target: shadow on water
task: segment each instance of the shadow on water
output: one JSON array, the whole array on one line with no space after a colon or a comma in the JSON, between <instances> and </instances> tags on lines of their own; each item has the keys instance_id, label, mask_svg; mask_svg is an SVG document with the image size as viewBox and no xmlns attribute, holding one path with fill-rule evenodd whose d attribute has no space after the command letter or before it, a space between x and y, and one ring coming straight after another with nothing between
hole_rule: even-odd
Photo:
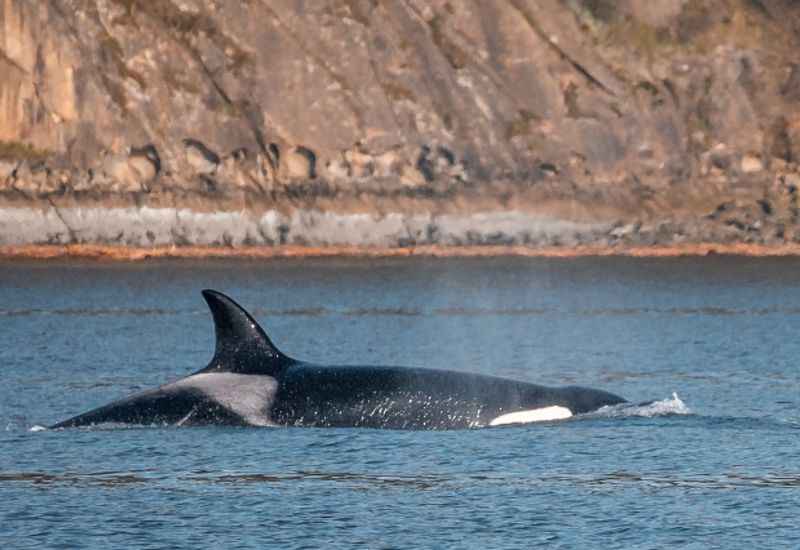
<instances>
[{"instance_id":1,"label":"shadow on water","mask_svg":"<svg viewBox=\"0 0 800 550\"><path fill-rule=\"evenodd\" d=\"M285 473L251 472L233 473L213 473L206 471L196 471L174 475L162 475L151 469L135 471L67 472L61 473L39 472L14 472L0 473L0 487L16 484L27 484L35 486L106 487L125 487L133 485L169 486L202 485L244 486L282 484L331 483L354 489L404 488L417 491L448 490L509 485L533 487L561 485L578 487L587 486L596 488L637 487L661 489L680 488L731 490L746 488L765 488L788 489L800 487L800 473L794 472L771 473L757 476L737 473L680 475L676 474L658 474L623 471L587 474L515 475L464 474L460 475L399 475L350 472L300 471Z\"/></svg>"}]
</instances>

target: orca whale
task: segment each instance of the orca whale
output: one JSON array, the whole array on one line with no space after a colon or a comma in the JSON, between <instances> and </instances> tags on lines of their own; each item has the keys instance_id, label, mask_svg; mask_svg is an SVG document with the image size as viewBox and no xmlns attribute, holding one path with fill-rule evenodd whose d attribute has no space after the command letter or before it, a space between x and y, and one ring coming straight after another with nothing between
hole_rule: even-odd
<instances>
[{"instance_id":1,"label":"orca whale","mask_svg":"<svg viewBox=\"0 0 800 550\"><path fill-rule=\"evenodd\" d=\"M213 315L216 338L215 354L206 367L183 379L129 396L55 424L51 428L77 427L108 423L151 425L211 425L357 427L396 429L459 429L564 419L575 415L626 402L623 398L600 390L572 386L553 388L492 376L453 371L389 366L323 366L296 360L279 351L251 315L228 296L213 290L203 290L203 295Z\"/></svg>"}]
</instances>

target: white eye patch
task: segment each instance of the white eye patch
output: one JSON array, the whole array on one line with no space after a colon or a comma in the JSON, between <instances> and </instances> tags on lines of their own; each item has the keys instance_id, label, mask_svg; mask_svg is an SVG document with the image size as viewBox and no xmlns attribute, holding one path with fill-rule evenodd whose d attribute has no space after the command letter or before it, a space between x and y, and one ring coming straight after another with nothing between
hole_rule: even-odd
<instances>
[{"instance_id":1,"label":"white eye patch","mask_svg":"<svg viewBox=\"0 0 800 550\"><path fill-rule=\"evenodd\" d=\"M496 426L537 422L560 420L566 419L572 417L572 413L568 408L560 406L552 406L536 409L519 411L502 415L492 420L489 425Z\"/></svg>"}]
</instances>

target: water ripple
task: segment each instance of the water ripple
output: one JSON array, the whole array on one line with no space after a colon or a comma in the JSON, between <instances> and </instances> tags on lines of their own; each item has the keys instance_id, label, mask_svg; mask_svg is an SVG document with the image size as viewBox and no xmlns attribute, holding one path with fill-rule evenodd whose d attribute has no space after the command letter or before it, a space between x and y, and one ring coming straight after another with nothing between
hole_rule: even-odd
<instances>
[{"instance_id":1,"label":"water ripple","mask_svg":"<svg viewBox=\"0 0 800 550\"><path fill-rule=\"evenodd\" d=\"M475 308L453 307L451 308L439 308L433 310L433 315L450 316L478 316L482 315L491 316L540 316L559 312L555 309L541 308Z\"/></svg>"},{"instance_id":2,"label":"water ripple","mask_svg":"<svg viewBox=\"0 0 800 550\"><path fill-rule=\"evenodd\" d=\"M422 309L408 308L396 307L398 308L357 308L344 310L342 313L347 316L418 316L423 315Z\"/></svg>"},{"instance_id":3,"label":"water ripple","mask_svg":"<svg viewBox=\"0 0 800 550\"><path fill-rule=\"evenodd\" d=\"M52 309L30 308L23 308L21 309L0 309L0 316L12 317L23 316L43 316L47 315L60 316L83 316L90 317L113 316L155 316L176 315L186 313L185 310L157 308L72 308Z\"/></svg>"},{"instance_id":4,"label":"water ripple","mask_svg":"<svg viewBox=\"0 0 800 550\"><path fill-rule=\"evenodd\" d=\"M507 308L487 307L476 308L456 307L445 307L428 309L397 307L375 308L355 308L335 309L319 306L280 309L254 308L250 311L257 317L269 317L294 316L317 317L336 315L356 317L385 316L446 316L450 317L499 316L521 316L536 317L552 315L576 315L588 317L660 315L665 316L745 316L800 315L800 307L787 307L733 308L712 306L698 307L662 307L596 308L570 309L550 307L511 307ZM182 309L122 307L120 308L62 308L56 309L34 308L0 308L0 317L47 316L79 316L92 317L115 316L121 317L130 316L140 317L147 316L206 315L206 309Z\"/></svg>"},{"instance_id":5,"label":"water ripple","mask_svg":"<svg viewBox=\"0 0 800 550\"><path fill-rule=\"evenodd\" d=\"M724 490L751 488L797 489L800 485L800 472L785 472L756 475L741 473L673 475L630 471L618 471L588 474L518 475L497 475L480 473L457 475L418 474L410 475L377 474L356 472L301 471L280 473L269 472L211 473L203 470L184 474L159 474L150 469L136 471L66 472L62 473L40 472L0 472L0 486L23 483L38 486L60 485L86 487L95 486L112 487L136 485L191 484L247 485L301 483L339 483L352 487L391 487L418 490L469 488L484 486L534 486L557 485L602 487L637 486L660 489L681 488Z\"/></svg>"}]
</instances>

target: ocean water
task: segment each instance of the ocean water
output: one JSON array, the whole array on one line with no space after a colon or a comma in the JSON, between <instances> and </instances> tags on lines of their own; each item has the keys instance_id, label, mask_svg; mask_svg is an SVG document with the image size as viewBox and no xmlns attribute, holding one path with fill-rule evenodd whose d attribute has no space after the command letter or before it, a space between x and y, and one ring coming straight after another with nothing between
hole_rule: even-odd
<instances>
[{"instance_id":1,"label":"ocean water","mask_svg":"<svg viewBox=\"0 0 800 550\"><path fill-rule=\"evenodd\" d=\"M165 261L125 264L66 262L0 262L0 548L263 548L800 548L800 260L712 257L687 259L469 259L201 261ZM653 405L554 422L474 430L430 432L308 428L150 427L36 430L126 394L177 379L206 365L213 351L213 325L199 291L209 286L228 293L254 313L278 347L293 357L322 363L391 364L474 371L549 385L577 384L610 390L634 402L656 400Z\"/></svg>"}]
</instances>

